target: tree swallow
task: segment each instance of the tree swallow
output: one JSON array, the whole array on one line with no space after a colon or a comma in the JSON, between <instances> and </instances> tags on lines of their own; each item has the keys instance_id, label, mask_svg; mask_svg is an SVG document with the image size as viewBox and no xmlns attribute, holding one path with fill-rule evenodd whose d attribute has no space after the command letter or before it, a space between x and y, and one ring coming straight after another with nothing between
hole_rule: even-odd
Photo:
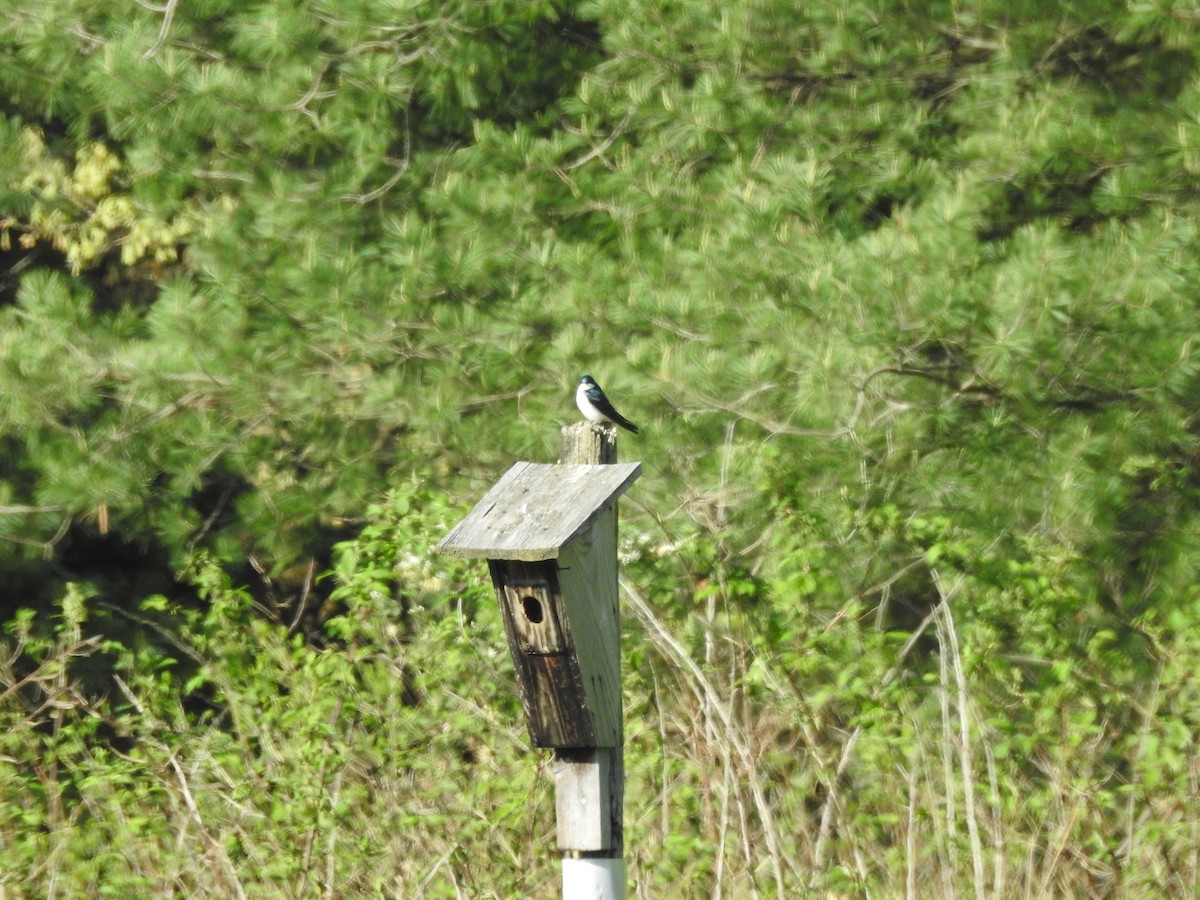
<instances>
[{"instance_id":1,"label":"tree swallow","mask_svg":"<svg viewBox=\"0 0 1200 900\"><path fill-rule=\"evenodd\" d=\"M589 374L581 378L576 395L576 403L583 416L591 422L613 424L618 425L636 434L638 430L637 426L627 420L617 412L600 387Z\"/></svg>"}]
</instances>

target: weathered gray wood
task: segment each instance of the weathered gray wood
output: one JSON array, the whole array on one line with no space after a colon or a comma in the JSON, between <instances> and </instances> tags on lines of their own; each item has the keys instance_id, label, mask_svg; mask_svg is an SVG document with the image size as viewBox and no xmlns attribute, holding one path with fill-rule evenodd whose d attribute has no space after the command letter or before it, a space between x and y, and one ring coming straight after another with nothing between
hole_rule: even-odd
<instances>
[{"instance_id":1,"label":"weathered gray wood","mask_svg":"<svg viewBox=\"0 0 1200 900\"><path fill-rule=\"evenodd\" d=\"M614 505L606 509L589 528L568 545L558 559L558 574L570 638L580 669L595 734L594 747L615 747L621 744L621 718L620 625L618 616L617 551L617 513Z\"/></svg>"},{"instance_id":2,"label":"weathered gray wood","mask_svg":"<svg viewBox=\"0 0 1200 900\"><path fill-rule=\"evenodd\" d=\"M621 689L616 569L616 510L611 505L564 549L557 561L489 560L489 565L517 674L532 744L542 747L573 748L617 747L621 742Z\"/></svg>"},{"instance_id":3,"label":"weathered gray wood","mask_svg":"<svg viewBox=\"0 0 1200 900\"><path fill-rule=\"evenodd\" d=\"M475 507L437 546L440 552L462 557L534 561L557 558L562 548L587 527L598 514L627 490L641 473L640 464L584 465L552 465L518 462L501 478Z\"/></svg>"},{"instance_id":4,"label":"weathered gray wood","mask_svg":"<svg viewBox=\"0 0 1200 900\"><path fill-rule=\"evenodd\" d=\"M562 599L548 579L544 582L515 578L511 572L515 566L533 567L540 565L549 567L550 572L556 572L548 560L541 563L523 563L516 561L506 561L510 574L504 575L497 584L506 622L512 623L517 650L534 655L556 655L568 652L570 648L562 623Z\"/></svg>"},{"instance_id":5,"label":"weathered gray wood","mask_svg":"<svg viewBox=\"0 0 1200 900\"><path fill-rule=\"evenodd\" d=\"M589 686L598 680L582 667L567 618L557 564L552 560L530 562L507 560L490 560L489 565L497 595L504 611L503 619L531 741L537 747L591 747L597 743L594 715L596 703L589 695Z\"/></svg>"},{"instance_id":6,"label":"weathered gray wood","mask_svg":"<svg viewBox=\"0 0 1200 900\"><path fill-rule=\"evenodd\" d=\"M585 421L561 428L559 462L567 464L615 464L617 460L616 425L593 424Z\"/></svg>"},{"instance_id":7,"label":"weathered gray wood","mask_svg":"<svg viewBox=\"0 0 1200 900\"><path fill-rule=\"evenodd\" d=\"M612 845L611 818L608 813L611 806L611 771L614 748L574 751L561 751L556 756L553 768L555 787L557 844L560 850L584 852L604 851Z\"/></svg>"}]
</instances>

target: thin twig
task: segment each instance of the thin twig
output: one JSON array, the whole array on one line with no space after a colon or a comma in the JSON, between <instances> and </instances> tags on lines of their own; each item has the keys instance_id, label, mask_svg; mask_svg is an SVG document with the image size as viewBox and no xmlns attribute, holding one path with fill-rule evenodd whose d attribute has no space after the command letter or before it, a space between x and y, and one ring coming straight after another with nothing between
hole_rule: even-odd
<instances>
[{"instance_id":1,"label":"thin twig","mask_svg":"<svg viewBox=\"0 0 1200 900\"><path fill-rule=\"evenodd\" d=\"M64 660L89 656L98 649L103 637L98 635L79 640L55 655L44 660L29 674L10 684L0 695L0 704L29 684L41 681L47 670L56 671L56 666L59 674L67 670L67 666L63 665Z\"/></svg>"},{"instance_id":2,"label":"thin twig","mask_svg":"<svg viewBox=\"0 0 1200 900\"><path fill-rule=\"evenodd\" d=\"M832 830L835 811L840 804L839 783L850 761L852 752L861 734L862 725L855 727L843 748L833 777L829 780L828 793L822 810L818 836L814 850L812 867L815 874L821 875L825 865L825 849Z\"/></svg>"},{"instance_id":3,"label":"thin twig","mask_svg":"<svg viewBox=\"0 0 1200 900\"><path fill-rule=\"evenodd\" d=\"M588 152L579 158L563 166L563 171L571 171L583 165L601 155L623 134L636 111L636 107L630 107L621 121L611 133L599 144L595 146Z\"/></svg>"},{"instance_id":4,"label":"thin twig","mask_svg":"<svg viewBox=\"0 0 1200 900\"><path fill-rule=\"evenodd\" d=\"M163 10L164 14L163 19L157 39L154 43L143 55L143 59L149 59L155 56L166 40L177 8L180 0L168 0Z\"/></svg>"},{"instance_id":5,"label":"thin twig","mask_svg":"<svg viewBox=\"0 0 1200 900\"><path fill-rule=\"evenodd\" d=\"M914 765L908 775L908 797L906 847L906 887L905 894L906 900L913 900L917 897L916 884L916 829L917 783L916 768Z\"/></svg>"},{"instance_id":6,"label":"thin twig","mask_svg":"<svg viewBox=\"0 0 1200 900\"><path fill-rule=\"evenodd\" d=\"M956 688L959 724L959 749L963 781L964 803L969 839L971 848L976 897L981 900L986 896L983 862L982 845L979 834L974 792L974 777L969 724L969 703L956 630L948 601L941 604L941 620L948 639ZM931 575L944 602L948 598L937 570L932 570ZM961 575L955 586L955 591L962 580Z\"/></svg>"},{"instance_id":7,"label":"thin twig","mask_svg":"<svg viewBox=\"0 0 1200 900\"><path fill-rule=\"evenodd\" d=\"M315 558L310 558L299 602L292 621L289 626L287 632L290 637L295 634L301 618L307 607L312 585L314 581L316 562Z\"/></svg>"},{"instance_id":8,"label":"thin twig","mask_svg":"<svg viewBox=\"0 0 1200 900\"><path fill-rule=\"evenodd\" d=\"M380 198L390 191L409 169L411 157L411 130L409 122L409 115L406 108L404 115L405 119L404 126L404 156L397 160L389 159L385 161L395 166L396 171L380 186L370 191L364 193L344 195L341 199L349 200L361 205L370 203Z\"/></svg>"},{"instance_id":9,"label":"thin twig","mask_svg":"<svg viewBox=\"0 0 1200 900\"><path fill-rule=\"evenodd\" d=\"M989 783L990 797L989 801L992 825L993 873L993 883L992 896L1000 899L1004 894L1004 886L1006 865L1005 861L1002 822L1002 813L1000 805L1000 789L994 752L989 741L982 741L984 751Z\"/></svg>"},{"instance_id":10,"label":"thin twig","mask_svg":"<svg viewBox=\"0 0 1200 900\"><path fill-rule=\"evenodd\" d=\"M754 771L756 764L744 734L737 727L731 712L720 700L720 695L690 654L674 637L632 584L623 579L619 583L631 601L635 612L648 629L651 638L662 652L690 674L693 680L689 685L699 700L715 713L731 746L737 753L747 771ZM776 883L778 896L785 896L783 866L786 861L781 853L779 832L771 806L767 801L762 785L757 779L752 779L750 785L751 793L763 831L768 857Z\"/></svg>"},{"instance_id":11,"label":"thin twig","mask_svg":"<svg viewBox=\"0 0 1200 900\"><path fill-rule=\"evenodd\" d=\"M941 611L945 606L944 602L937 605L938 614L935 623L939 643L938 664L939 668L938 697L942 724L941 757L944 784L943 793L945 800L944 820L946 831L946 843L947 863L942 866L943 888L947 897L956 897L953 875L958 871L957 815L955 797L953 746L954 741L949 704L949 665L945 627L941 617Z\"/></svg>"}]
</instances>

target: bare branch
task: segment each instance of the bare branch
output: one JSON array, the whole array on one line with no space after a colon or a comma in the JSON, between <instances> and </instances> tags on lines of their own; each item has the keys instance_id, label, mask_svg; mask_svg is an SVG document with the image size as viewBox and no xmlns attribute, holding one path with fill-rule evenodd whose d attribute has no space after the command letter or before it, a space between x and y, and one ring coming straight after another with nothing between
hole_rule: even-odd
<instances>
[{"instance_id":1,"label":"bare branch","mask_svg":"<svg viewBox=\"0 0 1200 900\"><path fill-rule=\"evenodd\" d=\"M163 10L164 14L162 24L157 38L153 45L143 54L143 59L149 59L155 56L165 42L169 32L176 10L178 6L179 0L168 0Z\"/></svg>"}]
</instances>

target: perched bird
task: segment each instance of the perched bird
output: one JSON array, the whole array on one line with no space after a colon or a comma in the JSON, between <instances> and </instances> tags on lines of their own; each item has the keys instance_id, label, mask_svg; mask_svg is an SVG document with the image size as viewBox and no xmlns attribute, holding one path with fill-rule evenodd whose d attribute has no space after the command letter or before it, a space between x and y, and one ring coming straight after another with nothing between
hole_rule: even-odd
<instances>
[{"instance_id":1,"label":"perched bird","mask_svg":"<svg viewBox=\"0 0 1200 900\"><path fill-rule=\"evenodd\" d=\"M637 426L630 422L617 412L600 387L590 375L583 375L576 392L576 404L585 418L594 423L616 424L636 434L638 430Z\"/></svg>"}]
</instances>

